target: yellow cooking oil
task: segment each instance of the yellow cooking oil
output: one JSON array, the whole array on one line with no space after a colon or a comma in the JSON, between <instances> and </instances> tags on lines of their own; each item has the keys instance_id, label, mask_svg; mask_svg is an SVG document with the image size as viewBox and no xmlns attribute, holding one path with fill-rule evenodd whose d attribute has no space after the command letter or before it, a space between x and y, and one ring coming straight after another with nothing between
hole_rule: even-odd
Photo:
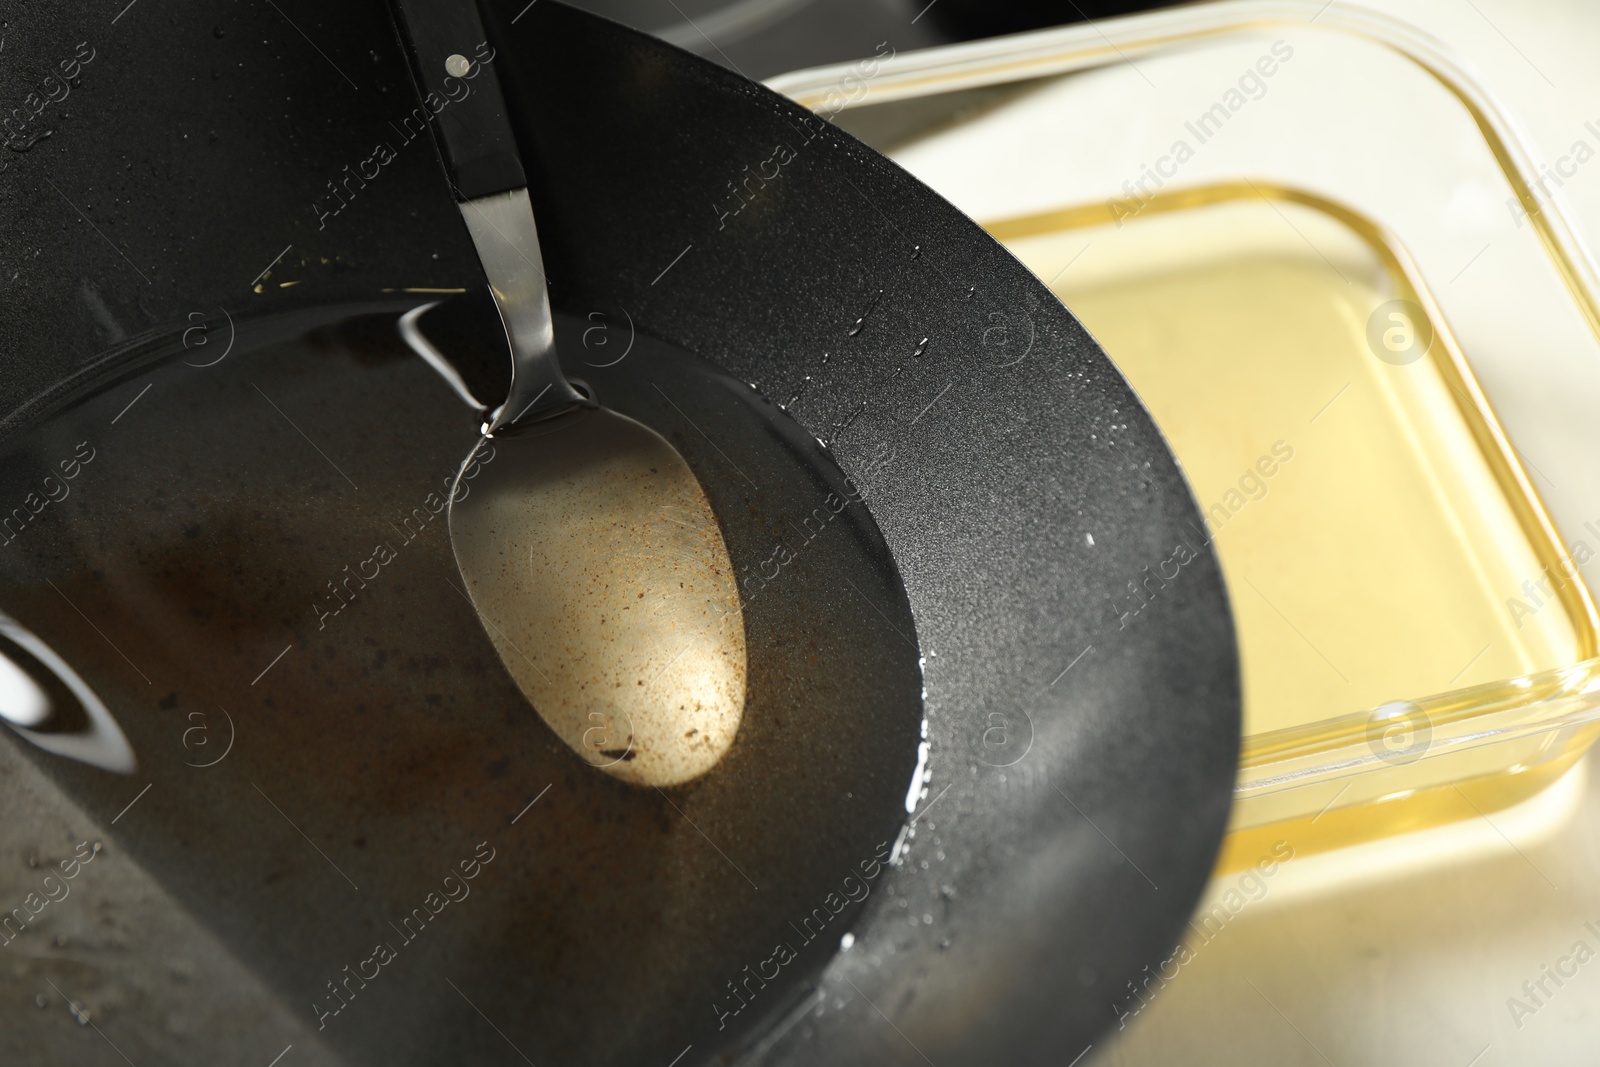
<instances>
[{"instance_id":1,"label":"yellow cooking oil","mask_svg":"<svg viewBox=\"0 0 1600 1067\"><path fill-rule=\"evenodd\" d=\"M1595 656L1595 612L1529 479L1405 255L1368 221L1317 197L1247 183L997 221L986 226L1072 309L1129 381L1172 446L1197 500L1228 585L1241 653L1244 738L1240 780L1289 751L1304 754L1372 738L1370 711L1395 701L1422 701L1437 727L1473 714L1486 684L1571 665ZM1444 783L1440 761L1395 759L1378 764L1379 775L1238 803L1223 867L1290 833L1300 853L1499 809L1546 785L1583 750L1530 760L1525 750L1489 746L1452 756ZM1452 702L1427 699L1465 689L1480 696Z\"/></svg>"}]
</instances>

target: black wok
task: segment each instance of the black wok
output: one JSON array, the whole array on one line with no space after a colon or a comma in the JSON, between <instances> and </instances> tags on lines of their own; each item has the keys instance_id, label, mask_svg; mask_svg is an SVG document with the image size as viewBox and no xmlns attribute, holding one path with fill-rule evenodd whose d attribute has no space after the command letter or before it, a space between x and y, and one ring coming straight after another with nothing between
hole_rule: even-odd
<instances>
[{"instance_id":1,"label":"black wok","mask_svg":"<svg viewBox=\"0 0 1600 1067\"><path fill-rule=\"evenodd\" d=\"M629 1003L607 1005L613 1040L550 1044L498 989L516 983L518 953L486 922L459 929L431 963L479 970L473 996L422 1010L408 997L315 1050L330 1062L516 1062L630 1062L693 1063L1071 1063L1129 1008L1132 984L1171 953L1223 834L1237 751L1239 688L1236 648L1221 575L1193 500L1157 429L1097 345L1043 285L951 206L849 135L739 76L606 21L543 0L492 4L495 63L516 114L556 307L579 354L588 328L703 356L721 389L734 381L786 407L791 450L825 441L828 469L863 491L863 544L891 559L900 585L862 594L922 658L928 770L900 855L786 988L722 1027L716 1009L658 1032L629 1033ZM416 107L383 3L230 5L141 2L118 13L44 4L7 30L5 99L21 101L88 42L69 92L13 126L0 183L7 299L0 321L0 447L15 458L1 490L22 495L52 453L55 419L108 419L151 382L237 342L241 356L307 332L338 348L354 309L383 317L482 280L427 138L407 139L404 120ZM142 762L132 780L14 741L101 828L315 1032L292 954L338 927L326 867L287 865L261 842L285 811L223 819L220 793L180 776L192 753L151 754L167 693L126 676L109 653L83 676L129 696L113 706ZM363 414L342 431L377 455L462 454L454 429L429 429L437 401L396 391L389 425ZM430 809L352 788L336 793L352 826L382 812L396 853ZM237 430L225 453L246 481L251 461L299 439L193 412L216 435ZM250 731L314 730L347 707L337 679L329 708L255 708ZM263 395L321 379L315 344L258 365ZM8 565L0 608L40 630L80 624L18 591L28 567ZM359 773L306 759L306 798L269 802L326 812L329 781ZM245 619L271 655L273 618L221 596L218 625ZM127 1050L184 1062L199 1050L154 1028ZM270 601L276 571L246 559L235 577ZM183 471L128 469L129 477L183 497ZM305 396L305 408L336 424L342 396ZM791 850L828 838L829 824L796 824ZM497 362L462 368L479 389L495 388ZM118 812L147 780L148 821ZM420 658L382 668L401 680L435 669ZM186 433L182 405L161 409L163 434ZM333 866L364 849L327 835ZM910 780L898 754L875 789ZM142 447L129 414L119 463ZM70 542L69 499L50 518ZM404 855L372 862L397 880ZM830 608L795 604L819 628ZM1150 577L1181 553L1178 576ZM848 952L830 941L848 924Z\"/></svg>"}]
</instances>

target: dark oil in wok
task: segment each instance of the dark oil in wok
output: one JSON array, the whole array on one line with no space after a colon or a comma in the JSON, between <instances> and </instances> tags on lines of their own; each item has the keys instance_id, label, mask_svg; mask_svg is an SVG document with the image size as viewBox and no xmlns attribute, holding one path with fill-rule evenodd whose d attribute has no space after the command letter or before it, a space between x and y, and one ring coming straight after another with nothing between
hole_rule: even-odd
<instances>
[{"instance_id":1,"label":"dark oil in wok","mask_svg":"<svg viewBox=\"0 0 1600 1067\"><path fill-rule=\"evenodd\" d=\"M0 611L54 652L105 706L139 763L136 780L42 748L22 729L4 731L125 849L350 1063L491 1062L515 1048L537 1063L664 1063L692 1044L691 1061L744 1039L802 996L878 886L903 821L918 757L921 677L906 598L866 501L812 440L753 390L693 356L640 336L621 360L583 345L589 320L557 320L568 373L586 380L605 404L655 427L681 451L706 487L740 576L750 666L747 710L734 749L710 775L678 791L636 790L586 766L547 730L507 676L460 587L442 506L481 420L432 369L399 342L390 316L244 328L224 360L180 350L13 437L0 464L0 494L28 514L0 550ZM67 484L59 466L85 443L95 454ZM58 672L7 644L7 652L41 680ZM109 827L140 781L152 784L137 806ZM72 730L94 725L76 710Z\"/></svg>"}]
</instances>

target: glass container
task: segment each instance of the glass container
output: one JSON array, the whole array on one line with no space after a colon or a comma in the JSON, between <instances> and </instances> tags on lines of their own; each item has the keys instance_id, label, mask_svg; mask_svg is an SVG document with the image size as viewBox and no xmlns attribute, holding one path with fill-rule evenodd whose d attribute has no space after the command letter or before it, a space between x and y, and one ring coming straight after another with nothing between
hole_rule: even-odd
<instances>
[{"instance_id":1,"label":"glass container","mask_svg":"<svg viewBox=\"0 0 1600 1067\"><path fill-rule=\"evenodd\" d=\"M1182 464L1225 572L1241 647L1245 726L1231 833L1218 867L1226 871L1291 838L1299 855L1491 812L1532 796L1572 766L1600 732L1600 652L1591 584L1600 574L1600 490L1584 458L1600 452L1600 310L1595 259L1571 223L1559 190L1600 148L1600 126L1575 129L1569 154L1538 164L1514 118L1444 47L1401 22L1340 4L1244 2L1202 5L784 75L771 84L876 146L983 224L1072 308L1136 389ZM1100 610L1112 629L1161 606L1161 590L1182 579L1180 561L1161 561Z\"/></svg>"}]
</instances>

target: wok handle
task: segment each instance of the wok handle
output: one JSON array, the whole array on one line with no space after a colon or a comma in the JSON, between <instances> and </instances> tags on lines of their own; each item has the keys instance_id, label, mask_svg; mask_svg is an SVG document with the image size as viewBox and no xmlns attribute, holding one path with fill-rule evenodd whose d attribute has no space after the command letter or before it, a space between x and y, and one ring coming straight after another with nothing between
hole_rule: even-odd
<instances>
[{"instance_id":1,"label":"wok handle","mask_svg":"<svg viewBox=\"0 0 1600 1067\"><path fill-rule=\"evenodd\" d=\"M420 104L416 114L431 126L458 203L527 187L527 183L493 62L496 53L488 41L476 0L389 0L410 65Z\"/></svg>"}]
</instances>

